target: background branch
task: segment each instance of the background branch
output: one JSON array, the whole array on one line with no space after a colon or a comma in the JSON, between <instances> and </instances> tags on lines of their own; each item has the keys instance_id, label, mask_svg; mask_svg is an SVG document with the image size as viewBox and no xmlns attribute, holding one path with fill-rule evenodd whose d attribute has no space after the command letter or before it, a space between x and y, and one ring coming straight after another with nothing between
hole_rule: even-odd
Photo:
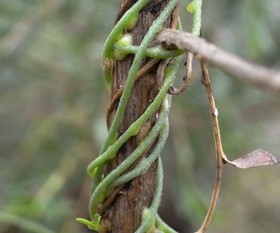
<instances>
[{"instance_id":1,"label":"background branch","mask_svg":"<svg viewBox=\"0 0 280 233\"><path fill-rule=\"evenodd\" d=\"M211 64L222 70L224 72L229 75L237 78L240 80L250 84L257 87L271 90L276 92L280 92L280 71L271 69L258 65L254 64L236 56L219 48L214 45L209 43L203 39L195 37L189 33L175 30L173 29L165 29L158 35L158 40L168 45L175 45L179 49L185 50L189 51L193 53L200 59L201 57Z\"/></svg>"},{"instance_id":2,"label":"background branch","mask_svg":"<svg viewBox=\"0 0 280 233\"><path fill-rule=\"evenodd\" d=\"M11 29L9 33L0 40L0 48L4 49L8 55L9 54L15 52L20 45L25 42L30 34L36 29L38 25L42 22L51 14L61 6L64 2L64 0L47 0L45 1L41 1L30 10L26 16L16 23Z\"/></svg>"}]
</instances>

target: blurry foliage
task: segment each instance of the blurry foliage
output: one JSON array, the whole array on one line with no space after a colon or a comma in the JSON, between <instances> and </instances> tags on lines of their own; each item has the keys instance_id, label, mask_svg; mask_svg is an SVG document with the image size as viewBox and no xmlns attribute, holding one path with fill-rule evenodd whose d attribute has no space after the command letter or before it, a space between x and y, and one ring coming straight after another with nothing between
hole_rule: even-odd
<instances>
[{"instance_id":1,"label":"blurry foliage","mask_svg":"<svg viewBox=\"0 0 280 233\"><path fill-rule=\"evenodd\" d=\"M112 26L118 10L119 1L77 0L15 0L0 2L0 154L0 211L16 214L38 222L57 232L88 232L85 228L74 221L74 217L87 217L87 208L91 182L86 173L86 166L98 151L105 132L105 113L109 98L102 78L100 57L103 43ZM209 114L206 97L198 75L194 75L191 88L183 95L174 97L171 118L171 133L163 155L166 169L164 198L162 204L162 216L182 233L188 227L197 228L203 218L209 201L214 180L214 148ZM271 67L280 65L279 1L275 0L222 1L214 0L204 2L203 21L203 37L220 46L248 59ZM211 75L218 107L224 146L229 157L234 158L259 146L279 155L280 121L279 95L254 89L226 76L213 68ZM224 181L215 222L208 232L279 232L279 214L280 208L278 199L280 192L278 178L280 174L278 166L267 169L241 171L228 167L224 169ZM16 227L0 223L0 232L25 232ZM182 10L182 20L186 31L190 27L190 16ZM173 208L164 208L169 204Z\"/></svg>"}]
</instances>

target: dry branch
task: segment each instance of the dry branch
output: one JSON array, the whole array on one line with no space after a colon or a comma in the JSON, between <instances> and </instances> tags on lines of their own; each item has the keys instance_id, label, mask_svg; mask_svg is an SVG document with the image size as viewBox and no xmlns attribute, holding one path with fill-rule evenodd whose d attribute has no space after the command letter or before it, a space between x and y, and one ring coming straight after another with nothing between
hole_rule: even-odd
<instances>
[{"instance_id":1,"label":"dry branch","mask_svg":"<svg viewBox=\"0 0 280 233\"><path fill-rule=\"evenodd\" d=\"M198 58L202 58L212 65L217 67L227 74L252 85L257 87L271 90L276 92L280 92L280 71L271 69L258 65L252 63L236 56L219 48L214 45L209 43L202 38L198 38L193 36L189 33L171 29L165 29L158 35L158 40L166 44L175 46L179 49L189 51L195 54Z\"/></svg>"}]
</instances>

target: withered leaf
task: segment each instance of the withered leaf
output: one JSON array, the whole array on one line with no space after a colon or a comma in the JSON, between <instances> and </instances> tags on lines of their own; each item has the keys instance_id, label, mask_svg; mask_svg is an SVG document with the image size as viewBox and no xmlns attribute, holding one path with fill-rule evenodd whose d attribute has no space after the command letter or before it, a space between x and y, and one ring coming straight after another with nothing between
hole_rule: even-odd
<instances>
[{"instance_id":1,"label":"withered leaf","mask_svg":"<svg viewBox=\"0 0 280 233\"><path fill-rule=\"evenodd\" d=\"M272 165L276 164L280 162L275 156L268 152L262 149L258 149L256 150L251 152L235 160L231 161L227 159L225 159L227 163L228 163L238 168L246 169L249 168L257 167L261 166Z\"/></svg>"}]
</instances>

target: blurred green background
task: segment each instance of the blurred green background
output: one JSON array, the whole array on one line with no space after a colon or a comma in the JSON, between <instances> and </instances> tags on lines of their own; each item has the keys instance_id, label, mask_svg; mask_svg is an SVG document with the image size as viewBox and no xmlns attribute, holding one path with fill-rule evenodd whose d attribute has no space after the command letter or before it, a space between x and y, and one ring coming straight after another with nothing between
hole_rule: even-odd
<instances>
[{"instance_id":1,"label":"blurred green background","mask_svg":"<svg viewBox=\"0 0 280 233\"><path fill-rule=\"evenodd\" d=\"M84 227L74 221L75 217L88 217L87 207L91 190L91 180L86 173L87 164L97 155L106 133L105 114L109 99L101 73L101 54L103 43L111 29L119 6L119 1L80 0L0 0L0 7L0 198L0 232L7 233L30 232L9 223L12 214L40 223L54 232L65 233L90 232ZM196 69L190 90L181 95L173 97L173 103L170 116L170 135L162 155L164 160L165 176L164 193L160 211L163 219L180 232L192 232L199 227L206 212L211 195L215 171L215 160L213 136L206 96L200 81L200 73ZM280 68L280 2L276 0L223 1L213 0L204 2L203 13L203 36L213 43L243 57L270 67ZM260 147L280 156L280 95L266 91L257 90L225 75L211 68L213 86L218 108L225 151L231 159ZM217 233L280 232L280 171L279 166L245 170L238 170L225 165L223 184L216 214L208 232ZM181 12L184 30L191 31L191 18L185 10L187 1L181 1ZM182 69L178 75L178 86L183 73Z\"/></svg>"}]
</instances>

